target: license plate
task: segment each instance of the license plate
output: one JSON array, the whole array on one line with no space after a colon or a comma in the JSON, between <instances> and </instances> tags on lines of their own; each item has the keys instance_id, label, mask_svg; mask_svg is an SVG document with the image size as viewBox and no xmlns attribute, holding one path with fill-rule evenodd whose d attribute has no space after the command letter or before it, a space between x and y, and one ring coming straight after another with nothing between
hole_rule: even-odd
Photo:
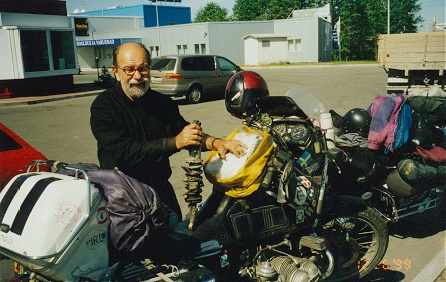
<instances>
[{"instance_id":1,"label":"license plate","mask_svg":"<svg viewBox=\"0 0 446 282\"><path fill-rule=\"evenodd\" d=\"M403 78L393 77L389 77L388 80L389 83L408 83L408 78Z\"/></svg>"},{"instance_id":2,"label":"license plate","mask_svg":"<svg viewBox=\"0 0 446 282\"><path fill-rule=\"evenodd\" d=\"M160 77L152 77L151 80L151 82L156 83L161 83L162 82L162 78Z\"/></svg>"}]
</instances>

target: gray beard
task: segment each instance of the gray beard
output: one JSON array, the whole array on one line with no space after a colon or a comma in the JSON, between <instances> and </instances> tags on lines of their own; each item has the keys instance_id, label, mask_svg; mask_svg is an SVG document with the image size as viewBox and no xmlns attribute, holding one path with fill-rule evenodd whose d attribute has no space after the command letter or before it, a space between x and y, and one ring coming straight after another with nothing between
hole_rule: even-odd
<instances>
[{"instance_id":1,"label":"gray beard","mask_svg":"<svg viewBox=\"0 0 446 282\"><path fill-rule=\"evenodd\" d=\"M150 87L149 81L145 79L144 78L145 82L143 85L143 87L137 86L133 86L132 88L132 84L130 82L126 84L123 86L124 90L124 92L128 93L132 99L137 100L144 96L147 91Z\"/></svg>"}]
</instances>

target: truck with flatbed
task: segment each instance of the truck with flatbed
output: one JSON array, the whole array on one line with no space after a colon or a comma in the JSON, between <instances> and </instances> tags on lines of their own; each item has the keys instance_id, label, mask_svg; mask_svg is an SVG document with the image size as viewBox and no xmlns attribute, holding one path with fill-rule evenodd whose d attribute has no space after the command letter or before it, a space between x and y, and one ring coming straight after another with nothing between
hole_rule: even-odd
<instances>
[{"instance_id":1,"label":"truck with flatbed","mask_svg":"<svg viewBox=\"0 0 446 282\"><path fill-rule=\"evenodd\" d=\"M418 33L384 34L378 36L378 53L377 58L379 67L383 68L388 75L387 86L387 93L399 93L405 91L409 88L420 87L428 87L436 84L439 88L445 89L446 77L446 30L432 32Z\"/></svg>"}]
</instances>

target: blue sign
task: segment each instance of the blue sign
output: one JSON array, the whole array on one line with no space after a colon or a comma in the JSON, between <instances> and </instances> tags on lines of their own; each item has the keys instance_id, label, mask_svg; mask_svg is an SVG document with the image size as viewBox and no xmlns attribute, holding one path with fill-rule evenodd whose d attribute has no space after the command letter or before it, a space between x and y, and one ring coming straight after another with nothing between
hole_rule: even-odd
<instances>
[{"instance_id":1,"label":"blue sign","mask_svg":"<svg viewBox=\"0 0 446 282\"><path fill-rule=\"evenodd\" d=\"M86 47L105 46L111 46L120 45L121 43L121 39L98 39L96 40L84 40L76 41L76 46L79 47Z\"/></svg>"}]
</instances>

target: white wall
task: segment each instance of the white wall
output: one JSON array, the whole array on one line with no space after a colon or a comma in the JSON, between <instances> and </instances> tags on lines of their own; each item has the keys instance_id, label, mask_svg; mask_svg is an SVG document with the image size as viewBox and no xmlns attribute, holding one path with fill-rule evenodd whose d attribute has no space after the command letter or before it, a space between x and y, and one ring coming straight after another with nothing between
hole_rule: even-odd
<instances>
[{"instance_id":1,"label":"white wall","mask_svg":"<svg viewBox=\"0 0 446 282\"><path fill-rule=\"evenodd\" d=\"M59 29L68 28L73 28L72 23L72 19L69 17L57 16L49 15L27 14L10 13L6 13L0 12L0 26L16 26L20 28L24 28L28 27L35 28L55 28Z\"/></svg>"},{"instance_id":2,"label":"white wall","mask_svg":"<svg viewBox=\"0 0 446 282\"><path fill-rule=\"evenodd\" d=\"M243 37L250 34L269 33L275 33L273 21L250 21L248 22L231 22L209 23L211 48L210 52L214 54L219 54L226 57L235 63L240 65L245 64L246 56Z\"/></svg>"},{"instance_id":3,"label":"white wall","mask_svg":"<svg viewBox=\"0 0 446 282\"><path fill-rule=\"evenodd\" d=\"M2 60L2 66L0 69L0 80L14 79L24 78L20 47L20 42L19 38L18 29L0 29L0 52ZM1 92L4 89L0 89Z\"/></svg>"},{"instance_id":4,"label":"white wall","mask_svg":"<svg viewBox=\"0 0 446 282\"><path fill-rule=\"evenodd\" d=\"M245 65L258 65L259 63L259 52L258 43L257 39L250 37L245 40L244 44L245 56Z\"/></svg>"},{"instance_id":5,"label":"white wall","mask_svg":"<svg viewBox=\"0 0 446 282\"><path fill-rule=\"evenodd\" d=\"M287 37L261 36L254 35L248 36L245 40L245 65L252 65L267 64L285 62L287 58ZM264 46L264 42L268 45L270 46Z\"/></svg>"},{"instance_id":6,"label":"white wall","mask_svg":"<svg viewBox=\"0 0 446 282\"><path fill-rule=\"evenodd\" d=\"M85 36L77 37L77 40L84 40L99 39L94 37L94 32L115 31L122 31L137 30L143 27L143 21L142 17L105 17L83 16L85 17L78 16L81 18L88 18L89 36Z\"/></svg>"},{"instance_id":7,"label":"white wall","mask_svg":"<svg viewBox=\"0 0 446 282\"><path fill-rule=\"evenodd\" d=\"M284 62L287 60L287 39L282 37L280 38L262 38L258 39L259 60L259 64L266 64ZM269 40L271 46L267 47L263 47L263 40Z\"/></svg>"},{"instance_id":8,"label":"white wall","mask_svg":"<svg viewBox=\"0 0 446 282\"><path fill-rule=\"evenodd\" d=\"M138 37L142 38L142 42L148 47L153 46L159 46L159 39L161 42L161 55L177 54L177 45L187 45L187 53L195 54L194 44L206 44L206 54L217 54L225 57L237 64L245 64L244 40L242 38L246 35L254 33L273 33L273 21L262 21L260 22L231 22L203 23L156 27L148 28L143 28L138 30L114 31L112 26L108 27L108 31L98 32L94 34L94 39L118 38L131 38ZM81 40L78 36L77 40ZM79 49L86 47L80 47Z\"/></svg>"},{"instance_id":9,"label":"white wall","mask_svg":"<svg viewBox=\"0 0 446 282\"><path fill-rule=\"evenodd\" d=\"M318 62L319 55L318 48L318 20L319 18L315 16L310 18L296 18L284 20L279 20L275 21L275 33L285 34L289 35L288 40L293 39L301 39L301 51L295 52L288 52L287 61L290 62Z\"/></svg>"},{"instance_id":10,"label":"white wall","mask_svg":"<svg viewBox=\"0 0 446 282\"><path fill-rule=\"evenodd\" d=\"M255 54L246 53L243 37L250 34L284 34L289 35L289 39L301 39L302 47L300 52L288 52L288 44L285 49L286 59L280 56L274 61L301 62L318 62L321 58L325 60L332 51L327 47L332 43L327 41L330 37L330 31L326 34L326 21L319 27L321 19L315 16L308 18L295 18L283 20L269 21L229 22L219 22L188 24L137 29L134 25L124 23L130 19L118 18L113 20L103 19L99 17L89 19L92 29L97 30L91 34L92 39L129 38L140 38L147 47L159 46L161 41L160 55L177 54L177 45L187 45L187 53L195 54L194 44L206 44L206 54L216 54L226 57L235 63L241 65L246 64L253 58L245 58L245 56L251 56ZM94 67L94 65L81 65L85 62L91 61L94 49L89 47L79 47L78 50L81 67ZM320 54L320 38L323 38L323 53ZM277 55L272 53L262 57L267 58ZM89 38L77 37L77 40L84 40ZM111 66L111 62L107 67Z\"/></svg>"}]
</instances>

